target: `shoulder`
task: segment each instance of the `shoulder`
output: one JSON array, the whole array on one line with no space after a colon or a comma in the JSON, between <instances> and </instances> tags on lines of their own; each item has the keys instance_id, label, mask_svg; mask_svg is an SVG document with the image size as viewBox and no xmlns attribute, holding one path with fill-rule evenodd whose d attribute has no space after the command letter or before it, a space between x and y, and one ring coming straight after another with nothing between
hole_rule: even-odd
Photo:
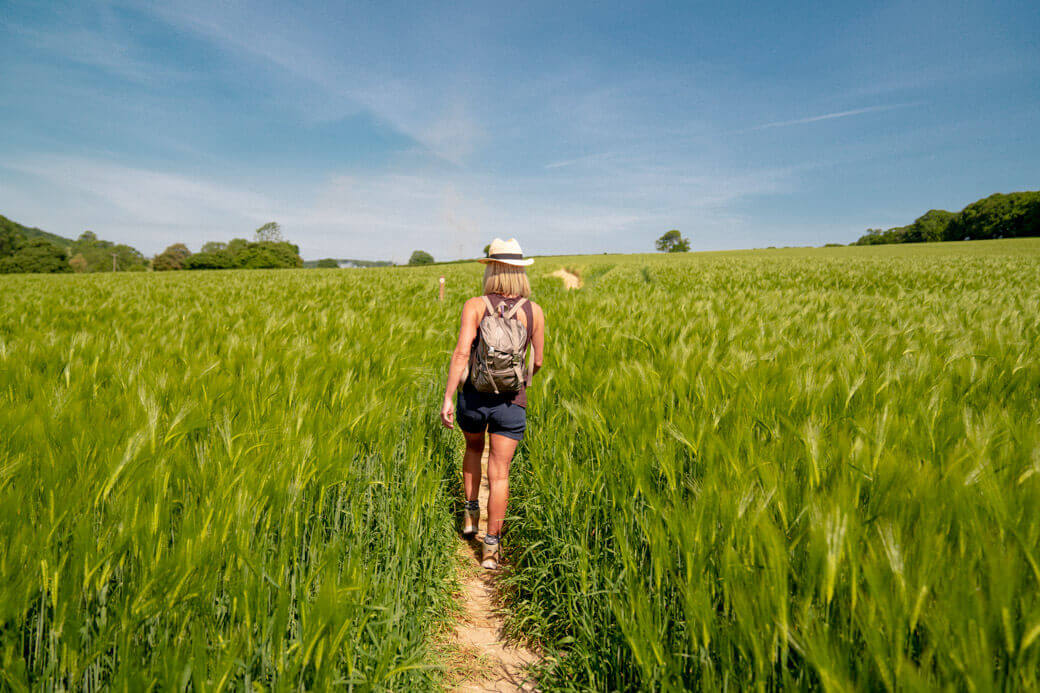
<instances>
[{"instance_id":1,"label":"shoulder","mask_svg":"<svg viewBox=\"0 0 1040 693\"><path fill-rule=\"evenodd\" d=\"M544 319L544 314L542 309L540 305L534 302L529 300L530 306L531 306L532 314L536 320L540 320Z\"/></svg>"},{"instance_id":2,"label":"shoulder","mask_svg":"<svg viewBox=\"0 0 1040 693\"><path fill-rule=\"evenodd\" d=\"M463 316L478 316L483 313L485 306L483 295L468 299L464 304L462 312Z\"/></svg>"}]
</instances>

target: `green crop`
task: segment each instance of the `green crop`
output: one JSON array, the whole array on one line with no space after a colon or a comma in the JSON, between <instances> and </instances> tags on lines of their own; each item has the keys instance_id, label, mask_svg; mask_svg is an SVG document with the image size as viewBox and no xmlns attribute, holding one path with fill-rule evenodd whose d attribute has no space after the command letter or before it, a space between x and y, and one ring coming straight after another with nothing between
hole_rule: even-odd
<instances>
[{"instance_id":1,"label":"green crop","mask_svg":"<svg viewBox=\"0 0 1040 693\"><path fill-rule=\"evenodd\" d=\"M518 547L518 568L510 578L515 629L547 642L546 689L814 688L863 690L1037 688L1040 677L1040 243L1012 242L918 247L878 252L842 249L707 254L689 258L585 259L586 289L545 302L550 330L547 375L532 398L526 454L514 471L512 514L506 545Z\"/></svg>"},{"instance_id":2,"label":"green crop","mask_svg":"<svg viewBox=\"0 0 1040 693\"><path fill-rule=\"evenodd\" d=\"M514 566L505 581L511 629L541 642L543 689L1007 689L1040 687L1040 248L1035 240L953 244L539 259L531 271L535 297L547 314L546 364L531 393L528 435L517 455L504 545ZM460 435L440 428L437 412L462 300L479 290L482 265L419 268L0 277L0 689L437 689L442 683L444 633L451 625ZM550 273L563 266L582 273L585 288L567 293ZM447 276L447 300L435 302L438 275Z\"/></svg>"},{"instance_id":3,"label":"green crop","mask_svg":"<svg viewBox=\"0 0 1040 693\"><path fill-rule=\"evenodd\" d=\"M445 477L455 469L436 421L443 365L420 355L442 349L455 318L429 321L424 282L405 272L261 272L4 278L0 341L0 687L144 690L157 685L165 690L236 688L431 688L440 680L428 645L448 613L453 538Z\"/></svg>"}]
</instances>

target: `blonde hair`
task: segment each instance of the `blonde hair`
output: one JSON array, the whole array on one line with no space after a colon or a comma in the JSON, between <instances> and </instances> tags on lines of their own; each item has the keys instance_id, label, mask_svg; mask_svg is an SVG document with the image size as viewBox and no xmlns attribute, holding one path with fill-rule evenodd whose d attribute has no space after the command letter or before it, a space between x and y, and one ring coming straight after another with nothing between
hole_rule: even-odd
<instances>
[{"instance_id":1,"label":"blonde hair","mask_svg":"<svg viewBox=\"0 0 1040 693\"><path fill-rule=\"evenodd\" d=\"M524 267L516 266L498 262L488 262L486 266L484 277L484 294L518 295L527 298L531 293L531 287Z\"/></svg>"}]
</instances>

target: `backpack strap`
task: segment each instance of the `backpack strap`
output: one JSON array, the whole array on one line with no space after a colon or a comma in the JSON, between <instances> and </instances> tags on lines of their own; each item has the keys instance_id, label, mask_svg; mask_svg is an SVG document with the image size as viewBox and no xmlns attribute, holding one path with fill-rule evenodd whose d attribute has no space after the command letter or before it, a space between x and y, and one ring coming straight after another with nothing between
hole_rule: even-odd
<instances>
[{"instance_id":1,"label":"backpack strap","mask_svg":"<svg viewBox=\"0 0 1040 693\"><path fill-rule=\"evenodd\" d=\"M527 301L527 298L522 298L503 316L508 319L512 319L520 309Z\"/></svg>"},{"instance_id":2,"label":"backpack strap","mask_svg":"<svg viewBox=\"0 0 1040 693\"><path fill-rule=\"evenodd\" d=\"M494 315L494 308L490 300L486 294L482 296L483 300L485 304L489 315Z\"/></svg>"}]
</instances>

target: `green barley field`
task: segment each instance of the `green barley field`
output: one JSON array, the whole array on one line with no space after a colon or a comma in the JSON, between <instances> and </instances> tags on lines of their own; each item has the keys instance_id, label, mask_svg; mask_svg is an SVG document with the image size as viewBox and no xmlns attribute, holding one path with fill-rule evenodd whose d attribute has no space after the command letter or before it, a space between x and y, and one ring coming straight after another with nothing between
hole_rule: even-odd
<instances>
[{"instance_id":1,"label":"green barley field","mask_svg":"<svg viewBox=\"0 0 1040 693\"><path fill-rule=\"evenodd\" d=\"M544 654L538 671L543 690L1015 690L1040 688L1040 241L1015 240L929 245L538 259L532 270L533 296L547 311L546 365L530 396L529 433L513 465L513 495L504 543L513 567L505 579L510 629L536 642ZM461 435L439 427L437 411L462 300L479 291L482 266L0 277L0 690L439 690L445 683L444 634L454 618L454 531ZM581 274L585 287L568 293L550 273L563 266ZM447 300L433 300L441 274L447 277Z\"/></svg>"}]
</instances>

